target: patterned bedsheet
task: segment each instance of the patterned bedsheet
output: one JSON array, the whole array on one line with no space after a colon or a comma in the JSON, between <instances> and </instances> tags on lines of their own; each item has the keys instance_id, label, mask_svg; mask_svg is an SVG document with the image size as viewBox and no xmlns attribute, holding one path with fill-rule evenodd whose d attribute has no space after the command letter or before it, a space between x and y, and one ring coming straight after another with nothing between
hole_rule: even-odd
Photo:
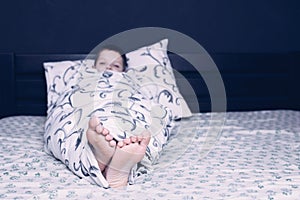
<instances>
[{"instance_id":1,"label":"patterned bedsheet","mask_svg":"<svg viewBox=\"0 0 300 200\"><path fill-rule=\"evenodd\" d=\"M219 139L211 138L214 144L207 155L203 153L203 147L211 136L207 134L210 127L211 114L194 114L192 118L178 122L181 126L180 133L172 137L155 169L152 173L135 184L122 190L110 189L104 189L76 176L57 160L45 153L43 146L43 134L45 117L19 116L5 118L0 120L0 199L147 199L182 199L186 200L193 199L300 199L300 111L279 110L277 111L233 112L226 113L226 121Z\"/></svg>"}]
</instances>

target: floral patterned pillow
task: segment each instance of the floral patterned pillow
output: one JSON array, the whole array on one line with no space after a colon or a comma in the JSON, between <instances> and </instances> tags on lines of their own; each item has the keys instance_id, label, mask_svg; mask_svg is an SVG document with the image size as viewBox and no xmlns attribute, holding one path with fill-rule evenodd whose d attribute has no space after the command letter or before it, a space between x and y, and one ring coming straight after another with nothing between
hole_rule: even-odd
<instances>
[{"instance_id":1,"label":"floral patterned pillow","mask_svg":"<svg viewBox=\"0 0 300 200\"><path fill-rule=\"evenodd\" d=\"M174 119L189 117L191 116L191 112L186 102L182 96L177 86L175 78L173 71L167 52L168 39L164 39L157 43L147 46L141 48L126 54L128 65L127 72L135 74L141 86L140 90L150 99L156 103L161 104L169 108L171 111Z\"/></svg>"},{"instance_id":2,"label":"floral patterned pillow","mask_svg":"<svg viewBox=\"0 0 300 200\"><path fill-rule=\"evenodd\" d=\"M92 67L93 65L93 61L91 60L78 60L74 61L68 61L48 62L44 63L45 74L47 85L47 106L48 110L47 113L54 106L56 102L60 95L62 95L64 91L70 89L76 85L78 81L77 79L80 74L80 69L81 71L83 67Z\"/></svg>"},{"instance_id":3,"label":"floral patterned pillow","mask_svg":"<svg viewBox=\"0 0 300 200\"><path fill-rule=\"evenodd\" d=\"M138 80L141 86L141 90L148 99L168 107L171 111L174 119L177 119L191 116L191 112L186 102L178 89L171 64L167 54L168 39L165 39L152 45L146 46L126 54L128 61L128 66L127 73L134 73ZM48 101L47 105L48 111L54 106L57 99L63 92L75 86L78 80L77 79L80 74L80 70L84 68L91 67L93 66L93 60L78 60L76 61L70 61L50 62L44 63L45 73L47 83Z\"/></svg>"}]
</instances>

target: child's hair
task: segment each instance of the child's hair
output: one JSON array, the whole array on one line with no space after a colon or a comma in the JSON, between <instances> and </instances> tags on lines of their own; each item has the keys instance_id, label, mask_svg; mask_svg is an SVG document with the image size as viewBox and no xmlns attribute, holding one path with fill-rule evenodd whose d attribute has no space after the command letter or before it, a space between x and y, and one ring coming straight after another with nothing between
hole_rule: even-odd
<instances>
[{"instance_id":1,"label":"child's hair","mask_svg":"<svg viewBox=\"0 0 300 200\"><path fill-rule=\"evenodd\" d=\"M118 47L114 45L104 45L106 46L102 46L97 52L94 63L94 65L95 67L98 60L100 53L104 50L109 50L117 52L121 55L123 63L123 71L125 71L127 67L127 59L123 51Z\"/></svg>"}]
</instances>

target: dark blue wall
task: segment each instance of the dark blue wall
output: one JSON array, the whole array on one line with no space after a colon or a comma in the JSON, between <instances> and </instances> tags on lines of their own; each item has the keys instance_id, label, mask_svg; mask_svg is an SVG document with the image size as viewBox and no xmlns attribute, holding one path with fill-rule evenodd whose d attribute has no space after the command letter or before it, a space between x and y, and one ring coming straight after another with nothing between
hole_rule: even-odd
<instances>
[{"instance_id":1,"label":"dark blue wall","mask_svg":"<svg viewBox=\"0 0 300 200\"><path fill-rule=\"evenodd\" d=\"M46 94L40 92L46 85L41 63L52 54L87 54L96 46L105 39L126 30L141 27L160 27L172 29L183 33L198 41L212 56L221 72L226 89L228 110L283 109L300 109L300 95L298 91L300 68L300 0L181 0L130 0L124 1L98 0L4 0L0 2L0 87L0 116L20 114L44 114L46 109ZM191 72L192 82L197 93L199 102L202 110L209 111L210 98L203 82L203 90L199 86L202 79ZM20 69L27 69L21 73ZM207 92L202 95L203 91Z\"/></svg>"},{"instance_id":2,"label":"dark blue wall","mask_svg":"<svg viewBox=\"0 0 300 200\"><path fill-rule=\"evenodd\" d=\"M135 0L122 1L102 0L12 0L0 2L0 52L33 53L87 53L106 38L125 30L138 27L153 26L173 29L188 35L198 41L208 52L287 52L300 50L300 40L299 21L300 17L299 0L253 0L249 1L237 0L224 1L220 0L188 0L184 1L168 0L153 1Z\"/></svg>"}]
</instances>

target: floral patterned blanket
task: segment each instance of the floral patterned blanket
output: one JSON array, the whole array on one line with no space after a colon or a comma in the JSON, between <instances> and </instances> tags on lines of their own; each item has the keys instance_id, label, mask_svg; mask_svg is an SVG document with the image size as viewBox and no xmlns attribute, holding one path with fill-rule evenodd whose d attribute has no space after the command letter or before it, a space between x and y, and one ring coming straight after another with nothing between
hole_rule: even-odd
<instances>
[{"instance_id":1,"label":"floral patterned blanket","mask_svg":"<svg viewBox=\"0 0 300 200\"><path fill-rule=\"evenodd\" d=\"M177 122L180 128L176 135L173 135L164 150L158 163L154 165L154 171L124 190L105 189L98 186L76 176L63 164L45 152L43 140L45 117L17 116L0 119L0 199L148 199L281 199L299 199L300 195L300 111L279 110L275 111L232 112L226 113L226 121L218 138L209 134L211 115L221 115L221 113L199 113L190 118ZM211 142L207 146L207 141Z\"/></svg>"}]
</instances>

